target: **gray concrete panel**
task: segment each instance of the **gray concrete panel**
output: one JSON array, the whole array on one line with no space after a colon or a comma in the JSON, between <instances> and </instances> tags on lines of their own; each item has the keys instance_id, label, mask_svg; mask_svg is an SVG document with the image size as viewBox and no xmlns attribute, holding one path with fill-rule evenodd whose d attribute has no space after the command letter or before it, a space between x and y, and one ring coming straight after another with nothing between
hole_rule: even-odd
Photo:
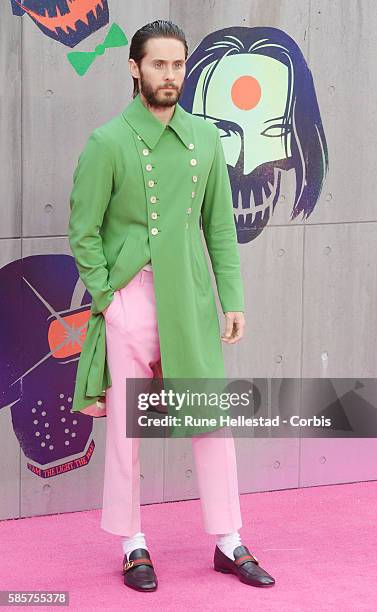
<instances>
[{"instance_id":1,"label":"gray concrete panel","mask_svg":"<svg viewBox=\"0 0 377 612\"><path fill-rule=\"evenodd\" d=\"M300 464L300 478L298 487L358 482L372 480L376 480L377 443L375 438L333 439L307 439L301 441Z\"/></svg>"},{"instance_id":2,"label":"gray concrete panel","mask_svg":"<svg viewBox=\"0 0 377 612\"><path fill-rule=\"evenodd\" d=\"M332 224L317 225L305 227L305 274L303 296L303 350L302 373L303 377L332 377L345 378L362 377L377 377L377 339L375 323L377 295L377 275L376 271L377 249L377 223L372 223Z\"/></svg>"},{"instance_id":3,"label":"gray concrete panel","mask_svg":"<svg viewBox=\"0 0 377 612\"><path fill-rule=\"evenodd\" d=\"M0 159L0 183L2 187L0 203L1 209L0 237L16 238L21 235L21 174L22 170L21 159L21 124L22 106L21 102L22 72L22 54L20 42L21 38L21 23L12 17L9 2L2 2L0 8L0 132L1 136Z\"/></svg>"},{"instance_id":4,"label":"gray concrete panel","mask_svg":"<svg viewBox=\"0 0 377 612\"><path fill-rule=\"evenodd\" d=\"M375 170L375 134L377 127L376 105L377 101L377 74L375 68L375 35L377 24L377 14L374 3L369 1L343 0L330 1L311 0L309 43L309 63L316 78L317 92L321 103L329 149L329 171L319 205L306 223L325 223L371 221L376 220L375 194L377 187L377 174Z\"/></svg>"}]
</instances>

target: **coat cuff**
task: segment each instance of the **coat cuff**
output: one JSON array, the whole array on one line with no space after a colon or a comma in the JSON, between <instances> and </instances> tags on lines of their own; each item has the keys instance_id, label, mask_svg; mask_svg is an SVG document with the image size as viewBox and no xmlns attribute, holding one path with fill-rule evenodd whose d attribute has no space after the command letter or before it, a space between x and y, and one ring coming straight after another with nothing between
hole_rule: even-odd
<instances>
[{"instance_id":1,"label":"coat cuff","mask_svg":"<svg viewBox=\"0 0 377 612\"><path fill-rule=\"evenodd\" d=\"M91 313L95 314L99 314L104 311L114 298L115 291L110 286L106 291L102 291L93 296L92 294Z\"/></svg>"},{"instance_id":2,"label":"coat cuff","mask_svg":"<svg viewBox=\"0 0 377 612\"><path fill-rule=\"evenodd\" d=\"M216 278L217 289L223 313L231 311L238 312L245 312L245 307L243 285L241 277L227 276L218 274Z\"/></svg>"}]
</instances>

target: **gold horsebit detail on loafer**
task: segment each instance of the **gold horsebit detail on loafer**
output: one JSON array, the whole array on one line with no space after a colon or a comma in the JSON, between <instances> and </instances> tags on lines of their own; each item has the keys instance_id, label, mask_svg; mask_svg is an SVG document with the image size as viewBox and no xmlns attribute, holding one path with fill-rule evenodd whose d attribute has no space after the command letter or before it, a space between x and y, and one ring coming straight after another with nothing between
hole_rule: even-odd
<instances>
[{"instance_id":1,"label":"gold horsebit detail on loafer","mask_svg":"<svg viewBox=\"0 0 377 612\"><path fill-rule=\"evenodd\" d=\"M147 558L141 558L135 560L127 561L123 568L123 573L127 572L128 570L137 565L145 564L150 566L153 567L153 565L151 561Z\"/></svg>"}]
</instances>

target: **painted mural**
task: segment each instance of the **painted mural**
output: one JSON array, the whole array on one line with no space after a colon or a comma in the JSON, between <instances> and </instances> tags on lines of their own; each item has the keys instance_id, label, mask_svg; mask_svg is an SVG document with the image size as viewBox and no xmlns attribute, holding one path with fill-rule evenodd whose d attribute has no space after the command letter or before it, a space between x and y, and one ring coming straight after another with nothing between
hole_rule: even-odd
<instances>
[{"instance_id":1,"label":"painted mural","mask_svg":"<svg viewBox=\"0 0 377 612\"><path fill-rule=\"evenodd\" d=\"M69 47L74 47L97 30L109 23L109 10L107 0L10 0L13 14L19 16L28 15L40 30L47 36Z\"/></svg>"},{"instance_id":2,"label":"painted mural","mask_svg":"<svg viewBox=\"0 0 377 612\"><path fill-rule=\"evenodd\" d=\"M108 48L119 47L124 46L128 44L128 40L124 32L117 24L113 23L110 28L103 43L97 44L93 52L75 51L67 54L67 58L79 76L83 76L93 63L97 56L103 55Z\"/></svg>"},{"instance_id":3,"label":"painted mural","mask_svg":"<svg viewBox=\"0 0 377 612\"><path fill-rule=\"evenodd\" d=\"M25 456L29 461L27 465L30 470L42 477L48 477L86 465L94 449L94 442L90 437L92 429L92 417L71 412L71 405L78 358L85 338L87 322L89 318L91 298L79 278L74 259L69 255L51 254L31 256L9 263L0 270L0 285L6 288L6 292L0 292L0 336L1 340L0 395L0 409L10 409L14 432ZM42 468L53 461L54 467ZM74 461L67 460L72 455L76 456Z\"/></svg>"},{"instance_id":4,"label":"painted mural","mask_svg":"<svg viewBox=\"0 0 377 612\"><path fill-rule=\"evenodd\" d=\"M228 168L232 190L235 221L239 243L247 243L259 236L274 214L276 206L290 207L290 220L295 219L301 212L303 220L309 216L317 204L328 167L328 150L311 72L299 47L291 37L280 29L269 27L232 27L213 32L204 38L188 59L184 89L180 103L186 110L215 124L219 129ZM293 174L294 192L292 202L284 192L284 183L291 180ZM285 197L283 205L279 199L282 193Z\"/></svg>"}]
</instances>

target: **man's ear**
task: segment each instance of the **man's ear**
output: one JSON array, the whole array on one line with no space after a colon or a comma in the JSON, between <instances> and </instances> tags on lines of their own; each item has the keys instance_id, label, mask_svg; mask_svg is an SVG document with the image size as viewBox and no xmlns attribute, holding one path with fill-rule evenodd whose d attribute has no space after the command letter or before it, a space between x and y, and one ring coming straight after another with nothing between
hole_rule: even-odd
<instances>
[{"instance_id":1,"label":"man's ear","mask_svg":"<svg viewBox=\"0 0 377 612\"><path fill-rule=\"evenodd\" d=\"M136 79L140 78L139 70L138 67L136 63L133 59L129 59L128 62L130 72L132 77L136 78Z\"/></svg>"}]
</instances>

